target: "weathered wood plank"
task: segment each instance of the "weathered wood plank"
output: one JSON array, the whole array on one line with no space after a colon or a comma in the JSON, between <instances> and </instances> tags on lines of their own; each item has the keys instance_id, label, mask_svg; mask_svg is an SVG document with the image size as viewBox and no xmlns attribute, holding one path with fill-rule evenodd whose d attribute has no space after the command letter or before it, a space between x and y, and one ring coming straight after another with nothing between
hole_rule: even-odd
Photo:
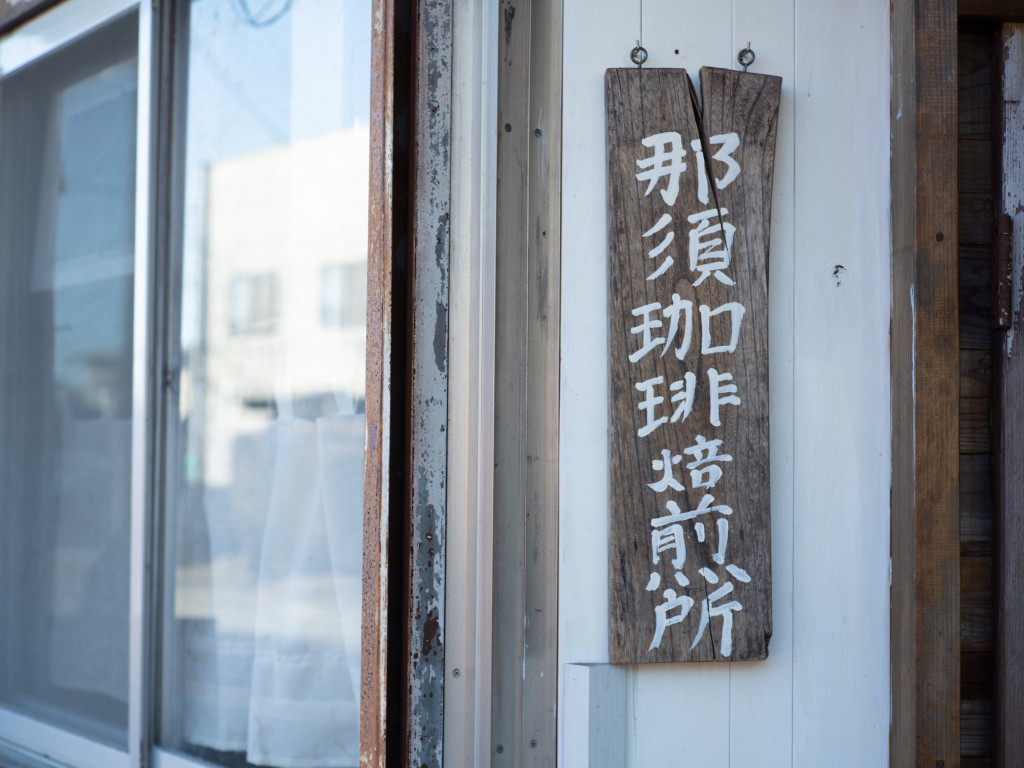
<instances>
[{"instance_id":1,"label":"weathered wood plank","mask_svg":"<svg viewBox=\"0 0 1024 768\"><path fill-rule=\"evenodd\" d=\"M991 410L991 399L986 396L976 398L961 398L959 402L960 412L960 436L959 445L961 454L980 454L989 453L992 449Z\"/></svg>"},{"instance_id":2,"label":"weathered wood plank","mask_svg":"<svg viewBox=\"0 0 1024 768\"><path fill-rule=\"evenodd\" d=\"M771 630L767 394L767 271L768 225L780 78L704 68L701 73L705 112L700 127L685 70L609 70L606 75L609 179L609 242L611 382L611 483L610 645L612 662L764 659ZM687 167L644 177L640 161L663 149L687 158ZM693 241L693 256L684 256L683 240ZM705 438L716 445L699 449Z\"/></svg>"},{"instance_id":3,"label":"weathered wood plank","mask_svg":"<svg viewBox=\"0 0 1024 768\"><path fill-rule=\"evenodd\" d=\"M994 636L993 596L993 563L991 557L961 557L961 645L963 650L991 650Z\"/></svg>"},{"instance_id":4,"label":"weathered wood plank","mask_svg":"<svg viewBox=\"0 0 1024 768\"><path fill-rule=\"evenodd\" d=\"M991 221L994 214L992 191L971 190L960 193L958 197L959 209L960 243L966 245L987 245L991 243Z\"/></svg>"},{"instance_id":5,"label":"weathered wood plank","mask_svg":"<svg viewBox=\"0 0 1024 768\"><path fill-rule=\"evenodd\" d=\"M990 651L966 651L961 653L961 692L964 700L991 700L994 680L994 657Z\"/></svg>"},{"instance_id":6,"label":"weathered wood plank","mask_svg":"<svg viewBox=\"0 0 1024 768\"><path fill-rule=\"evenodd\" d=\"M558 537L557 533L559 360L560 196L549 180L560 176L560 81L553 76L561 57L557 4L503 0L498 4L503 22L498 40L498 98L496 255L494 543L492 626L491 766L524 768L546 764L556 749Z\"/></svg>"},{"instance_id":7,"label":"weathered wood plank","mask_svg":"<svg viewBox=\"0 0 1024 768\"><path fill-rule=\"evenodd\" d=\"M990 138L974 139L966 139L961 137L958 142L958 190L962 193L974 193L981 192L991 194L993 181L992 166L992 156L993 146ZM984 223L990 226L991 219L987 219Z\"/></svg>"},{"instance_id":8,"label":"weathered wood plank","mask_svg":"<svg viewBox=\"0 0 1024 768\"><path fill-rule=\"evenodd\" d=\"M991 345L991 333L990 322L987 316L983 317L976 314L962 315L959 319L960 349L988 349Z\"/></svg>"},{"instance_id":9,"label":"weathered wood plank","mask_svg":"<svg viewBox=\"0 0 1024 768\"><path fill-rule=\"evenodd\" d=\"M956 3L926 3L921 0L896 0L892 7L893 92L892 98L893 292L892 370L893 374L892 615L892 728L890 734L890 765L957 766L960 754L959 531L959 472L957 403L959 394L957 264L958 223L956 140L949 128L957 122L956 45Z\"/></svg>"},{"instance_id":10,"label":"weathered wood plank","mask_svg":"<svg viewBox=\"0 0 1024 768\"><path fill-rule=\"evenodd\" d=\"M528 211L524 222L528 261L528 302L519 310L527 315L527 439L520 469L527 487L523 512L526 519L526 556L525 601L520 621L524 623L523 721L518 768L550 767L557 743L556 722L559 670L557 657L559 552L558 501L559 390L560 378L561 188L550 180L560 178L562 147L561 114L562 4L556 0L535 0L528 4L517 0L521 18L529 18L529 103L521 118L528 138Z\"/></svg>"},{"instance_id":11,"label":"weathered wood plank","mask_svg":"<svg viewBox=\"0 0 1024 768\"><path fill-rule=\"evenodd\" d=\"M991 454L960 455L960 511L961 555L991 555L993 546L992 479Z\"/></svg>"},{"instance_id":12,"label":"weathered wood plank","mask_svg":"<svg viewBox=\"0 0 1024 768\"><path fill-rule=\"evenodd\" d=\"M989 245L992 240L991 222L993 217L993 209L992 142L990 138L974 139L961 139L957 143L958 157L958 178L960 241L961 246L970 245Z\"/></svg>"},{"instance_id":13,"label":"weathered wood plank","mask_svg":"<svg viewBox=\"0 0 1024 768\"><path fill-rule=\"evenodd\" d=\"M991 33L987 31L966 32L962 31L959 36L958 55L958 131L960 139L977 139L990 140L992 128L991 116L992 108L992 78Z\"/></svg>"},{"instance_id":14,"label":"weathered wood plank","mask_svg":"<svg viewBox=\"0 0 1024 768\"><path fill-rule=\"evenodd\" d=\"M1002 348L997 368L1000 372L1001 393L997 398L1000 438L995 459L996 473L996 519L998 610L995 711L996 716L995 756L997 764L1013 766L1024 752L1024 633L1024 564L1020 544L1024 537L1024 445L1020 426L1024 421L1024 312L1020 302L1024 271L1024 24L1005 24L1002 29L1002 39L999 47L1002 78L1001 119L1002 131L1001 210L1012 217L1011 257L1012 299L1011 327L1002 335Z\"/></svg>"},{"instance_id":15,"label":"weathered wood plank","mask_svg":"<svg viewBox=\"0 0 1024 768\"><path fill-rule=\"evenodd\" d=\"M981 700L963 700L960 707L961 731L961 754L967 757L988 757L993 743L993 705L991 701Z\"/></svg>"},{"instance_id":16,"label":"weathered wood plank","mask_svg":"<svg viewBox=\"0 0 1024 768\"><path fill-rule=\"evenodd\" d=\"M992 19L997 20L1024 19L1024 0L958 0L958 11L961 16Z\"/></svg>"},{"instance_id":17,"label":"weathered wood plank","mask_svg":"<svg viewBox=\"0 0 1024 768\"><path fill-rule=\"evenodd\" d=\"M991 352L987 350L962 350L960 352L960 396L964 398L989 398L991 391Z\"/></svg>"},{"instance_id":18,"label":"weathered wood plank","mask_svg":"<svg viewBox=\"0 0 1024 768\"><path fill-rule=\"evenodd\" d=\"M960 318L960 349L990 350L992 345L991 322L991 245L963 245L960 249L958 265L958 287Z\"/></svg>"}]
</instances>

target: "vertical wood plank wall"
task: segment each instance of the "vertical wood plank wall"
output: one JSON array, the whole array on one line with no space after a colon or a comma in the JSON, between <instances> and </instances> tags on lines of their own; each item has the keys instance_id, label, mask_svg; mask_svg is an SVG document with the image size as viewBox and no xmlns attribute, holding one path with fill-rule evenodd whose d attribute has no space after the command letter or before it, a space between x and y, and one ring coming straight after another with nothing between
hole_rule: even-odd
<instances>
[{"instance_id":1,"label":"vertical wood plank wall","mask_svg":"<svg viewBox=\"0 0 1024 768\"><path fill-rule=\"evenodd\" d=\"M889 173L889 7L887 3L848 4L832 0L735 0L718 3L675 0L565 0L562 201L562 352L560 438L559 664L607 661L608 406L603 75L607 66L629 66L628 53L641 33L653 67L735 66L736 53L749 42L758 55L753 70L783 76L773 202L769 283L774 633L767 662L720 665L652 665L628 668L625 738L628 766L882 766L888 764L889 698L889 485L890 481L889 338L890 284ZM577 765L563 750L559 765ZM578 714L560 710L560 724Z\"/></svg>"},{"instance_id":2,"label":"vertical wood plank wall","mask_svg":"<svg viewBox=\"0 0 1024 768\"><path fill-rule=\"evenodd\" d=\"M993 77L995 30L992 25L972 25L961 23L958 41L959 330L960 378L960 545L961 592L960 635L961 687L960 715L962 768L978 768L992 764L993 664L993 526L991 401L993 332L990 328L992 220L995 214L992 175L994 159L993 132Z\"/></svg>"}]
</instances>

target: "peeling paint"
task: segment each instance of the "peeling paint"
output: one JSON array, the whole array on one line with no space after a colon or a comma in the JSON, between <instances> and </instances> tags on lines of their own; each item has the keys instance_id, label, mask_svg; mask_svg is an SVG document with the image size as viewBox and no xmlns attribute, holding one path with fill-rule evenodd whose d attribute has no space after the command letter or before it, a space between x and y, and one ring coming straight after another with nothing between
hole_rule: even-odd
<instances>
[{"instance_id":1,"label":"peeling paint","mask_svg":"<svg viewBox=\"0 0 1024 768\"><path fill-rule=\"evenodd\" d=\"M447 407L450 167L452 0L428 0L419 5L415 70L420 89L416 96L413 221L414 238L412 392L411 472L416 481L412 497L410 550L412 583L409 601L410 636L409 689L407 744L409 765L441 767L443 748L444 613L445 528L446 502L445 492Z\"/></svg>"}]
</instances>

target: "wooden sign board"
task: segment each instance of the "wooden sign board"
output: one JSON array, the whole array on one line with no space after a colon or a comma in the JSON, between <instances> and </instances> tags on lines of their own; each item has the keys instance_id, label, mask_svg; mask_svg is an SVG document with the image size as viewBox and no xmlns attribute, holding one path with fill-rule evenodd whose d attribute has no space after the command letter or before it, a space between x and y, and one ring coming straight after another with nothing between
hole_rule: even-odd
<instances>
[{"instance_id":1,"label":"wooden sign board","mask_svg":"<svg viewBox=\"0 0 1024 768\"><path fill-rule=\"evenodd\" d=\"M754 660L766 658L771 630L767 268L772 179L781 78L705 67L701 71L702 113L685 70L608 69L606 76L609 212L611 425L610 658L615 663Z\"/></svg>"}]
</instances>

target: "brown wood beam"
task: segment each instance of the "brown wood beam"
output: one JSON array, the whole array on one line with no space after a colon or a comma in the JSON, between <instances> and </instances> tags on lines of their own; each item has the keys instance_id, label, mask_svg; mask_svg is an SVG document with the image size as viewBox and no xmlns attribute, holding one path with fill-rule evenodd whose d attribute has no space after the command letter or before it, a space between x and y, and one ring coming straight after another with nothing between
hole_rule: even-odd
<instances>
[{"instance_id":1,"label":"brown wood beam","mask_svg":"<svg viewBox=\"0 0 1024 768\"><path fill-rule=\"evenodd\" d=\"M892 569L891 605L892 723L890 738L890 765L957 767L960 763L959 502L957 230L957 110L956 55L957 5L949 0L937 3L920 0L895 0L892 19L893 82L892 145L893 301L891 358L892 374L893 458L891 539Z\"/></svg>"},{"instance_id":2,"label":"brown wood beam","mask_svg":"<svg viewBox=\"0 0 1024 768\"><path fill-rule=\"evenodd\" d=\"M1024 0L958 0L958 12L959 16L965 16L998 20L1024 19Z\"/></svg>"}]
</instances>

